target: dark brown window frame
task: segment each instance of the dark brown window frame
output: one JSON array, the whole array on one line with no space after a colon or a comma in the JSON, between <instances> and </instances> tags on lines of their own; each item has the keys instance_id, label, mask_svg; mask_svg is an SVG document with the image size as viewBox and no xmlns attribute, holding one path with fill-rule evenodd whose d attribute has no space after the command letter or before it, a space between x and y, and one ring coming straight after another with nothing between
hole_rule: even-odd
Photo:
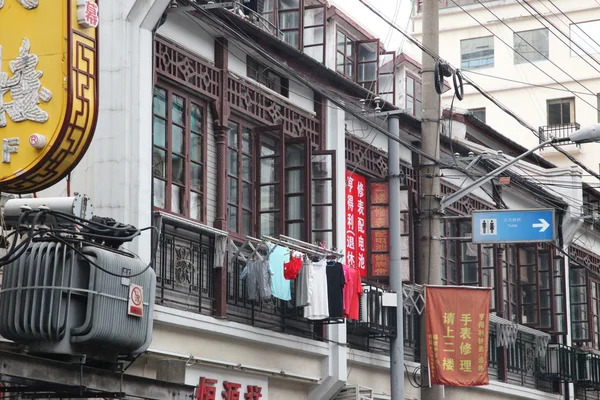
<instances>
[{"instance_id":1,"label":"dark brown window frame","mask_svg":"<svg viewBox=\"0 0 600 400\"><path fill-rule=\"evenodd\" d=\"M407 72L406 74L405 83L406 87L405 94L405 103L407 111L413 116L420 119L420 112L416 111L420 109L417 107L417 103L422 104L422 80L415 75ZM413 80L413 94L414 95L410 96L408 90L408 80L409 78ZM421 98L417 101L417 84L421 85ZM413 109L409 111L408 104L408 100L409 96L413 101Z\"/></svg>"},{"instance_id":2,"label":"dark brown window frame","mask_svg":"<svg viewBox=\"0 0 600 400\"><path fill-rule=\"evenodd\" d=\"M165 152L165 165L164 178L155 176L153 167L152 178L152 203L154 209L181 216L200 222L206 222L207 170L206 166L207 154L207 120L208 109L206 101L164 81L160 80L154 87L155 92L157 89L165 91L165 108L166 116L159 115L153 112L153 155L155 147ZM183 127L185 146L183 153L174 153L184 157L185 171L182 185L173 182L172 160L173 148L173 139L172 128L174 124L172 114L172 99L174 95L183 98L185 102L184 110L185 122ZM155 145L154 133L154 118L159 118L165 122L165 134L166 146ZM191 104L198 106L202 111L202 132L193 132L191 126ZM165 182L165 207L159 207L154 204L155 179ZM201 137L202 150L201 154L202 158L200 163L191 160L191 139L194 134ZM182 212L173 211L172 200L172 190L173 184L184 189L183 196ZM202 170L202 182L200 191L192 189L192 164L199 165ZM201 197L200 211L198 218L191 217L190 206L192 193L198 193ZM181 124L174 123L181 128Z\"/></svg>"},{"instance_id":3,"label":"dark brown window frame","mask_svg":"<svg viewBox=\"0 0 600 400\"><path fill-rule=\"evenodd\" d=\"M356 56L355 52L356 40L350 38L348 34L342 29L338 27L336 31L336 71L345 77L355 82L356 72ZM340 52L338 46L339 46L338 37L340 34L344 35L344 53ZM343 70L345 71L341 72L338 69L338 63L337 59L339 53L342 55L344 59ZM351 43L352 55L348 56L347 52L348 48L348 41L352 42ZM347 68L349 60L352 64L350 69Z\"/></svg>"}]
</instances>

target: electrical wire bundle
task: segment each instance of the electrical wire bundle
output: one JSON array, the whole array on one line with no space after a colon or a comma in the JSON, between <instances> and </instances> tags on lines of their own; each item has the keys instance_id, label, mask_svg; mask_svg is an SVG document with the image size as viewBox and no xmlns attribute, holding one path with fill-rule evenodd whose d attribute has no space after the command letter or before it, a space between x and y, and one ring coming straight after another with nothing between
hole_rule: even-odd
<instances>
[{"instance_id":1,"label":"electrical wire bundle","mask_svg":"<svg viewBox=\"0 0 600 400\"><path fill-rule=\"evenodd\" d=\"M141 275L151 268L155 259L158 237L158 231L155 226L139 229L134 226L120 223L111 218L93 216L91 220L78 217L62 212L49 209L42 209L38 210L24 209L17 222L14 230L3 238L8 252L0 258L0 267L12 263L25 254L32 242L47 241L55 241L59 242L76 253L86 261L103 272L113 276L127 278ZM86 246L91 246L118 253L132 258L138 256L120 248L124 243L129 242L141 235L142 232L150 229L154 231L151 262L141 271L134 274L116 274L103 268L81 250Z\"/></svg>"}]
</instances>

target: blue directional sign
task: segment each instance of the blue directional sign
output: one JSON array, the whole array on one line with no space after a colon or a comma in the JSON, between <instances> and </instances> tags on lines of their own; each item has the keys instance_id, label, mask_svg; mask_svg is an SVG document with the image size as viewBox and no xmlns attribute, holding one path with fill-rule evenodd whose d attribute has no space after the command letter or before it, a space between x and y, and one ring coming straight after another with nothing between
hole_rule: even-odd
<instances>
[{"instance_id":1,"label":"blue directional sign","mask_svg":"<svg viewBox=\"0 0 600 400\"><path fill-rule=\"evenodd\" d=\"M472 215L472 243L509 243L532 242L540 242L555 241L554 209L532 209L530 210L509 210L487 211L474 211Z\"/></svg>"}]
</instances>

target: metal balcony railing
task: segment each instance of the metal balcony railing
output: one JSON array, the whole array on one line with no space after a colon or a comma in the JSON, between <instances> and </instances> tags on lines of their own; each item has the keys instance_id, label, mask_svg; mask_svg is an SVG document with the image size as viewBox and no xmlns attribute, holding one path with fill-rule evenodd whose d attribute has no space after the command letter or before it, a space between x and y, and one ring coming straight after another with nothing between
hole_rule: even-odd
<instances>
[{"instance_id":1,"label":"metal balcony railing","mask_svg":"<svg viewBox=\"0 0 600 400\"><path fill-rule=\"evenodd\" d=\"M580 129L580 123L570 123L568 124L554 125L546 126L542 126L538 128L539 134L539 142L542 143L552 138L568 138L571 134ZM560 145L571 144L575 144L571 141L562 143Z\"/></svg>"},{"instance_id":2,"label":"metal balcony railing","mask_svg":"<svg viewBox=\"0 0 600 400\"><path fill-rule=\"evenodd\" d=\"M156 304L207 315L214 315L214 278L213 274L214 236L212 236L191 230L178 228L164 218L160 223L160 233L159 245L154 266L157 277Z\"/></svg>"}]
</instances>

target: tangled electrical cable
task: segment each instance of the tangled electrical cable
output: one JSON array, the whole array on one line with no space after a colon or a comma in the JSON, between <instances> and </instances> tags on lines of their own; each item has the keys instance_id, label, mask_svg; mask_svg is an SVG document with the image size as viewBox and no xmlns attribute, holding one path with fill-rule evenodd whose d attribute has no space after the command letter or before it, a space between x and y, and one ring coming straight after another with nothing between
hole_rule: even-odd
<instances>
[{"instance_id":1,"label":"tangled electrical cable","mask_svg":"<svg viewBox=\"0 0 600 400\"><path fill-rule=\"evenodd\" d=\"M12 263L24 255L32 242L43 241L57 241L76 253L91 265L108 274L116 277L127 278L135 277L143 274L154 264L156 252L158 245L158 229L153 226L139 229L131 225L121 224L113 219L94 216L91 220L78 217L65 213L48 209L24 210L16 222L16 228L5 237L5 244L14 236L6 255L0 257L0 267ZM123 244L133 240L147 230L153 230L151 262L140 272L129 274L117 274L103 268L82 251L83 246L93 246L131 257L137 257L131 253L118 248ZM17 244L19 237L24 239Z\"/></svg>"},{"instance_id":2,"label":"tangled electrical cable","mask_svg":"<svg viewBox=\"0 0 600 400\"><path fill-rule=\"evenodd\" d=\"M434 86L437 94L441 95L443 92L444 78L452 76L453 80L454 89L456 98L460 101L462 101L464 97L464 90L463 77L462 72L458 69L453 70L449 65L445 63L440 60L436 60L434 68Z\"/></svg>"}]
</instances>

